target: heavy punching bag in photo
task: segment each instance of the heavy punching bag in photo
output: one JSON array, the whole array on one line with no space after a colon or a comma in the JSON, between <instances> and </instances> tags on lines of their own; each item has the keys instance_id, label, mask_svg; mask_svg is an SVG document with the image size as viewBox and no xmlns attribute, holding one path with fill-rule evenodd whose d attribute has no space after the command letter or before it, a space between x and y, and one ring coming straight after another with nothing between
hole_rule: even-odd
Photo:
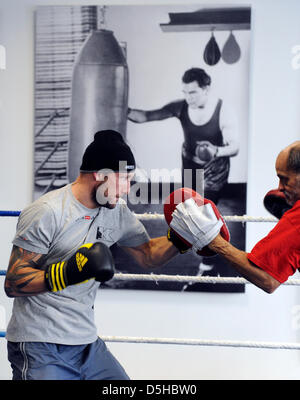
<instances>
[{"instance_id":1,"label":"heavy punching bag in photo","mask_svg":"<svg viewBox=\"0 0 300 400\"><path fill-rule=\"evenodd\" d=\"M128 98L128 68L124 54L120 46L114 36L112 31L101 29L92 32L87 38L82 47L74 63L72 82L72 93L70 123L70 132L68 158L68 176L69 182L74 181L78 175L83 153L88 144L92 141L96 132L100 130L111 129L118 131L125 137L126 133Z\"/></svg>"}]
</instances>

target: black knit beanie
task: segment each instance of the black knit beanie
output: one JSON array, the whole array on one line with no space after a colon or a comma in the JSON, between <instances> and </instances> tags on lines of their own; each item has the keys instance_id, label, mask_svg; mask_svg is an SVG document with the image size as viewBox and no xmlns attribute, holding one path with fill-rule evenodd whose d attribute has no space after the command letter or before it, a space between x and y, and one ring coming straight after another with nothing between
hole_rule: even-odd
<instances>
[{"instance_id":1,"label":"black knit beanie","mask_svg":"<svg viewBox=\"0 0 300 400\"><path fill-rule=\"evenodd\" d=\"M95 172L104 169L109 169L116 172L129 172L134 170L136 166L135 160L132 152L129 146L125 142L121 134L112 130L104 130L102 131L98 131L94 136L94 141L88 145L84 153L80 170L82 172Z\"/></svg>"}]
</instances>

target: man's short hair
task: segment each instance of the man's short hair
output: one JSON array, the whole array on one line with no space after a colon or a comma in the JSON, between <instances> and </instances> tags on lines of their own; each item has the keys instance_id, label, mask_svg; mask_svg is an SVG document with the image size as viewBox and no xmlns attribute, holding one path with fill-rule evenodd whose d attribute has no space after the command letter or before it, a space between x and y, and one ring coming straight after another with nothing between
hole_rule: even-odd
<instances>
[{"instance_id":1,"label":"man's short hair","mask_svg":"<svg viewBox=\"0 0 300 400\"><path fill-rule=\"evenodd\" d=\"M205 87L210 85L211 83L211 78L203 69L199 68L191 68L185 72L182 78L182 82L186 84L189 83L196 81L201 88L205 88Z\"/></svg>"},{"instance_id":2,"label":"man's short hair","mask_svg":"<svg viewBox=\"0 0 300 400\"><path fill-rule=\"evenodd\" d=\"M287 169L290 170L291 170L297 173L300 173L300 142L295 145L296 146L291 147L288 157L287 162Z\"/></svg>"}]
</instances>

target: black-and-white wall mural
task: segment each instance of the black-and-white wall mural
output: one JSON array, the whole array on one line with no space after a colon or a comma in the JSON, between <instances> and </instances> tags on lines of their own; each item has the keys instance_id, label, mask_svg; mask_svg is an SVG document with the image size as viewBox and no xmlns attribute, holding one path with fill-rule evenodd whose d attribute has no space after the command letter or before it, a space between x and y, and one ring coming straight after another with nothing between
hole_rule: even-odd
<instances>
[{"instance_id":1,"label":"black-and-white wall mural","mask_svg":"<svg viewBox=\"0 0 300 400\"><path fill-rule=\"evenodd\" d=\"M35 107L34 198L76 179L84 149L92 140L95 132L102 129L115 129L121 133L133 150L138 166L131 196L127 198L128 206L140 216L151 237L166 235L167 225L162 218L146 218L149 213L163 215L163 204L170 191L182 186L191 187L215 201L223 216L246 214L247 166L249 111L249 89L251 9L247 7L189 5L163 6L43 6L37 8L35 22ZM235 272L218 257L201 257L190 251L173 259L159 272L171 275L236 276ZM113 281L105 285L111 288L191 291L244 292L244 285L165 282ZM150 273L155 271L144 271L115 245L112 249L118 271L126 273ZM241 249L245 248L245 226L232 222L228 222L232 243ZM198 169L204 171L204 180L197 181L195 173ZM191 171L184 180L183 170Z\"/></svg>"}]
</instances>

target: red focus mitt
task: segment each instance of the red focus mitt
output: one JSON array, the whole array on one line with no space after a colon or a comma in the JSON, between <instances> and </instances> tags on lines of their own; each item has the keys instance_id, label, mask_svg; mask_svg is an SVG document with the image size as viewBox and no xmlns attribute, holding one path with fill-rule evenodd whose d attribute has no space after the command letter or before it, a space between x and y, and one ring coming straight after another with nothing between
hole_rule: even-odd
<instances>
[{"instance_id":1,"label":"red focus mitt","mask_svg":"<svg viewBox=\"0 0 300 400\"><path fill-rule=\"evenodd\" d=\"M226 225L226 224L218 210L216 206L211 200L203 198L202 196L195 191L189 188L181 188L171 193L165 200L164 205L164 213L167 224L170 226L173 218L172 215L177 205L186 201L187 200L192 198L198 206L210 205L217 220L221 221L220 233L223 238L228 241L230 240L230 234ZM192 247L192 244L180 235L170 227L168 231L168 238L182 253L186 251ZM208 257L210 256L214 256L217 254L206 246L196 252L199 255Z\"/></svg>"},{"instance_id":2,"label":"red focus mitt","mask_svg":"<svg viewBox=\"0 0 300 400\"><path fill-rule=\"evenodd\" d=\"M274 216L279 219L281 218L284 213L292 207L287 203L284 195L283 192L282 192L277 189L273 189L275 190L270 190L265 196L263 202L266 209L269 212Z\"/></svg>"}]
</instances>

